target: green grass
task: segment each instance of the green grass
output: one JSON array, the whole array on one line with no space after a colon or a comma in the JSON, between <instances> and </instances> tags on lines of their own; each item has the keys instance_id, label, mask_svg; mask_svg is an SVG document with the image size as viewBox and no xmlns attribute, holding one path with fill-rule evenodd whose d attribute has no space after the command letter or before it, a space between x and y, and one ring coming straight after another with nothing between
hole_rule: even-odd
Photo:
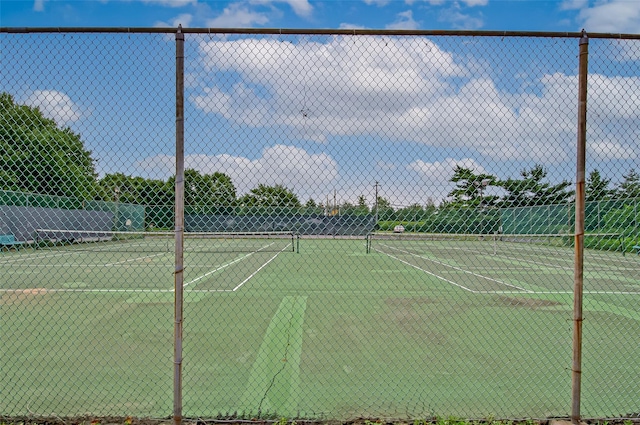
<instances>
[{"instance_id":1,"label":"green grass","mask_svg":"<svg viewBox=\"0 0 640 425\"><path fill-rule=\"evenodd\" d=\"M535 417L566 416L570 413L573 273L571 251L520 250L512 245L495 254L492 244L397 244L366 255L364 240L303 239L300 253L186 253L184 322L183 413L190 417L310 417L314 418L391 417L423 418L438 415L461 417ZM59 248L50 251L9 253L0 258L7 273L0 280L2 289L47 288L48 292L2 292L2 366L0 412L16 415L108 415L164 417L171 414L173 390L173 254L71 253ZM599 290L611 293L585 294L583 412L589 416L618 416L637 411L640 369L637 359L637 338L640 328L636 277L640 264L635 257L588 255L585 270L585 291ZM516 290L503 283L522 287L531 292ZM634 290L636 295L612 293Z\"/></svg>"}]
</instances>

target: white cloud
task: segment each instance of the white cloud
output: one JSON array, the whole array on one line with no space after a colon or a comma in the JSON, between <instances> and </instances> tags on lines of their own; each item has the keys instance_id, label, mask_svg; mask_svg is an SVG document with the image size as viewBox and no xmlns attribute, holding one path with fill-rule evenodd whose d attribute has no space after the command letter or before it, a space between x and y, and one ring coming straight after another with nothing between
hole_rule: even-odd
<instances>
[{"instance_id":1,"label":"white cloud","mask_svg":"<svg viewBox=\"0 0 640 425\"><path fill-rule=\"evenodd\" d=\"M488 0L461 0L462 2L463 3L470 7L481 6L485 6L488 4Z\"/></svg>"},{"instance_id":2,"label":"white cloud","mask_svg":"<svg viewBox=\"0 0 640 425\"><path fill-rule=\"evenodd\" d=\"M420 26L419 22L415 21L413 18L413 14L411 10L407 10L407 11L397 14L397 19L393 22L385 26L387 29L410 30L418 29Z\"/></svg>"},{"instance_id":3,"label":"white cloud","mask_svg":"<svg viewBox=\"0 0 640 425\"><path fill-rule=\"evenodd\" d=\"M588 32L630 33L640 33L640 1L618 0L604 0L598 2L592 7L583 8L579 13L578 20L583 28Z\"/></svg>"},{"instance_id":4,"label":"white cloud","mask_svg":"<svg viewBox=\"0 0 640 425\"><path fill-rule=\"evenodd\" d=\"M460 7L460 3L461 3L468 7L483 6L488 5L488 0L457 0L451 2L454 7ZM423 0L433 6L439 6L445 4L451 0ZM418 0L405 0L405 3L410 5L416 2Z\"/></svg>"},{"instance_id":5,"label":"white cloud","mask_svg":"<svg viewBox=\"0 0 640 425\"><path fill-rule=\"evenodd\" d=\"M637 118L640 110L640 77L610 77L599 74L589 73L588 98L589 104L588 108L590 113L602 120L610 121L616 119L630 119Z\"/></svg>"},{"instance_id":6,"label":"white cloud","mask_svg":"<svg viewBox=\"0 0 640 425\"><path fill-rule=\"evenodd\" d=\"M376 169L380 171L386 172L387 171L392 171L396 169L397 168L396 164L390 162L382 161L377 161L376 165Z\"/></svg>"},{"instance_id":7,"label":"white cloud","mask_svg":"<svg viewBox=\"0 0 640 425\"><path fill-rule=\"evenodd\" d=\"M173 7L173 8L184 7L188 5L193 5L197 4L197 0L141 0L145 3L158 4L162 6Z\"/></svg>"},{"instance_id":8,"label":"white cloud","mask_svg":"<svg viewBox=\"0 0 640 425\"><path fill-rule=\"evenodd\" d=\"M420 199L423 204L430 198L437 204L455 187L455 183L450 181L456 167L458 166L470 169L479 174L488 172L477 161L471 158L467 158L457 159L448 157L440 161L428 162L421 160L416 160L407 165L405 169L417 173L423 183L421 184L414 183L414 193L403 187L404 195L397 197L397 203L405 206L416 201L414 199Z\"/></svg>"},{"instance_id":9,"label":"white cloud","mask_svg":"<svg viewBox=\"0 0 640 425\"><path fill-rule=\"evenodd\" d=\"M348 23L342 23L339 25L339 29L365 29L366 27L361 25Z\"/></svg>"},{"instance_id":10,"label":"white cloud","mask_svg":"<svg viewBox=\"0 0 640 425\"><path fill-rule=\"evenodd\" d=\"M448 182L453 175L455 168L458 166L470 169L479 174L486 173L486 170L473 159L469 158L457 159L451 158L447 158L441 161L427 162L420 160L414 161L407 166L407 169L418 173L422 179L432 182L439 182L441 183Z\"/></svg>"},{"instance_id":11,"label":"white cloud","mask_svg":"<svg viewBox=\"0 0 640 425\"><path fill-rule=\"evenodd\" d=\"M170 24L163 22L156 22L154 26L163 28L167 27L174 28L178 27L178 25L182 25L182 27L186 28L191 26L191 23L193 19L193 15L188 13L184 13L186 14L181 14L177 16L172 20Z\"/></svg>"},{"instance_id":12,"label":"white cloud","mask_svg":"<svg viewBox=\"0 0 640 425\"><path fill-rule=\"evenodd\" d=\"M327 135L349 135L367 128L373 132L395 116L401 117L406 108L449 89L443 78L464 75L465 70L455 63L452 55L441 50L432 41L413 39L409 40L351 37L335 37L328 43L305 43L295 44L269 39L248 39L232 41L210 41L199 44L206 73L215 71L239 73L242 77L240 82L228 87L213 85L191 95L190 99L196 106L204 111L221 115L233 122L254 127L283 126L310 140L325 141Z\"/></svg>"},{"instance_id":13,"label":"white cloud","mask_svg":"<svg viewBox=\"0 0 640 425\"><path fill-rule=\"evenodd\" d=\"M375 5L381 7L386 5L389 4L390 0L363 0L365 4L370 5Z\"/></svg>"},{"instance_id":14,"label":"white cloud","mask_svg":"<svg viewBox=\"0 0 640 425\"><path fill-rule=\"evenodd\" d=\"M480 18L465 14L454 8L448 9L442 11L439 19L442 21L451 23L453 27L457 29L474 30L481 28L484 24L484 21Z\"/></svg>"},{"instance_id":15,"label":"white cloud","mask_svg":"<svg viewBox=\"0 0 640 425\"><path fill-rule=\"evenodd\" d=\"M257 13L250 10L244 5L237 3L233 3L224 9L222 14L215 18L207 20L207 26L214 28L248 27L252 27L258 25L265 25L270 20L263 14Z\"/></svg>"},{"instance_id":16,"label":"white cloud","mask_svg":"<svg viewBox=\"0 0 640 425\"><path fill-rule=\"evenodd\" d=\"M34 0L33 9L34 11L39 12L44 11L44 8L45 0Z\"/></svg>"},{"instance_id":17,"label":"white cloud","mask_svg":"<svg viewBox=\"0 0 640 425\"><path fill-rule=\"evenodd\" d=\"M587 6L588 4L588 0L563 0L560 6L560 10L576 10L581 9Z\"/></svg>"},{"instance_id":18,"label":"white cloud","mask_svg":"<svg viewBox=\"0 0 640 425\"><path fill-rule=\"evenodd\" d=\"M310 17L313 11L313 7L308 0L251 0L251 4L264 4L281 3L285 3L289 5L293 10L296 15L304 17Z\"/></svg>"},{"instance_id":19,"label":"white cloud","mask_svg":"<svg viewBox=\"0 0 640 425\"><path fill-rule=\"evenodd\" d=\"M53 90L36 90L24 102L27 106L37 107L45 117L52 119L59 125L68 125L73 122L78 121L82 116L80 109L71 99L67 94Z\"/></svg>"},{"instance_id":20,"label":"white cloud","mask_svg":"<svg viewBox=\"0 0 640 425\"><path fill-rule=\"evenodd\" d=\"M253 128L274 129L292 139L303 139L323 143L351 136L380 138L391 141L415 143L441 149L450 149L468 158L480 155L493 161L524 161L551 164L572 161L575 154L577 76L558 73L543 75L534 80L527 79L522 86L536 86L535 95L529 90L505 92L490 78L479 73L473 74L451 54L429 39L342 36L332 38L325 43L309 42L292 43L273 39L212 40L200 43L201 59L207 74L234 75L234 85L217 84L212 80L208 86L194 86L188 99L200 110L223 117L230 122ZM640 121L640 95L640 77L614 77L592 74L589 80L589 115L597 117L589 136L601 140L615 140L617 132Z\"/></svg>"},{"instance_id":21,"label":"white cloud","mask_svg":"<svg viewBox=\"0 0 640 425\"><path fill-rule=\"evenodd\" d=\"M639 146L626 145L616 140L597 140L588 143L588 152L590 157L600 161L618 159L638 159L638 150Z\"/></svg>"},{"instance_id":22,"label":"white cloud","mask_svg":"<svg viewBox=\"0 0 640 425\"><path fill-rule=\"evenodd\" d=\"M260 184L272 185L279 184L295 189L299 197L322 191L325 185L334 181L338 176L338 167L336 161L326 154L311 154L303 149L292 146L278 144L264 149L260 158L253 160L244 157L225 154L215 155L196 154L185 156L185 168L191 168L207 174L221 172L230 176L239 194L243 194ZM175 157L162 155L147 158L137 164L145 172L165 178L173 174L175 167Z\"/></svg>"}]
</instances>

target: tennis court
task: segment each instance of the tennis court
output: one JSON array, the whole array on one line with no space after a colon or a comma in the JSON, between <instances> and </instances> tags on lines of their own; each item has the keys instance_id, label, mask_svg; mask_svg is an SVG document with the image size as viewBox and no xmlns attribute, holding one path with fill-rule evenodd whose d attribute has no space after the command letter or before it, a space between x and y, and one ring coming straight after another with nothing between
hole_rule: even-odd
<instances>
[{"instance_id":1,"label":"tennis court","mask_svg":"<svg viewBox=\"0 0 640 425\"><path fill-rule=\"evenodd\" d=\"M357 416L361 413L419 417L443 412L468 417L508 414L499 410L506 398L510 415L547 417L566 411L570 384L573 248L550 240L481 236L451 238L386 234L367 237L294 236L290 234L234 235L186 235L185 240L184 407L191 413L255 416L271 413L289 417ZM134 235L117 239L112 232L102 238L85 236L36 248L2 253L2 307L6 329L3 333L7 374L1 404L27 411L77 415L87 411L97 415L122 410L142 416L166 416L171 405L174 245L169 234ZM622 332L640 334L640 261L637 256L605 251L585 251L585 364L584 399L590 401L595 417L601 409L631 411L638 406L640 365L634 360L638 346L617 336ZM129 394L129 380L139 381L145 393ZM76 397L68 398L59 386L73 388Z\"/></svg>"}]
</instances>

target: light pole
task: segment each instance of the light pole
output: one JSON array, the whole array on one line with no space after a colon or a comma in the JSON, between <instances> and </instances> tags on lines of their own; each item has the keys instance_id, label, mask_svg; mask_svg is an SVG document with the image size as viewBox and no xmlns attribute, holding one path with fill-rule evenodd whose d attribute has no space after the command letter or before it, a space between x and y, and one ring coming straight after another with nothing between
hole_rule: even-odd
<instances>
[{"instance_id":1,"label":"light pole","mask_svg":"<svg viewBox=\"0 0 640 425\"><path fill-rule=\"evenodd\" d=\"M375 184L375 201L374 205L375 211L375 222L377 226L378 220L378 181L376 181Z\"/></svg>"},{"instance_id":2,"label":"light pole","mask_svg":"<svg viewBox=\"0 0 640 425\"><path fill-rule=\"evenodd\" d=\"M483 193L484 189L488 186L491 181L490 179L482 179L481 181L475 180L473 183L476 188L479 192L479 196L480 200L479 205L482 209L483 201Z\"/></svg>"},{"instance_id":3,"label":"light pole","mask_svg":"<svg viewBox=\"0 0 640 425\"><path fill-rule=\"evenodd\" d=\"M114 189L114 229L115 231L119 230L118 206L119 200L120 190L118 186L115 186Z\"/></svg>"}]
</instances>

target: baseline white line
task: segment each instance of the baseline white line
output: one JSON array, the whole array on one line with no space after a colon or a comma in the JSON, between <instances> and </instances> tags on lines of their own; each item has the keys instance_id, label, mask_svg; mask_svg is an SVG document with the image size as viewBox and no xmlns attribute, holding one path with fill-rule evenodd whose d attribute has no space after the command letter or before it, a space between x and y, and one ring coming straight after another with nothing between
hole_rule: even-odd
<instances>
[{"instance_id":1,"label":"baseline white line","mask_svg":"<svg viewBox=\"0 0 640 425\"><path fill-rule=\"evenodd\" d=\"M112 263L104 264L104 266L112 266L129 262L138 261L138 260L152 258L165 255L168 253L158 253L160 254L150 255L141 257L131 258L133 259L124 260Z\"/></svg>"},{"instance_id":2,"label":"baseline white line","mask_svg":"<svg viewBox=\"0 0 640 425\"><path fill-rule=\"evenodd\" d=\"M236 291L252 278L261 270L266 266L272 261L281 253L286 249L290 247L286 247L277 253L270 259L255 271L247 278L238 285L231 291L235 292Z\"/></svg>"},{"instance_id":3,"label":"baseline white line","mask_svg":"<svg viewBox=\"0 0 640 425\"><path fill-rule=\"evenodd\" d=\"M6 264L20 262L26 262L33 261L34 257L36 259L47 258L77 254L77 252L63 252L65 253L48 254L44 254L40 255L39 253L33 254L22 254L21 258L8 259L4 261L0 262L0 264Z\"/></svg>"},{"instance_id":4,"label":"baseline white line","mask_svg":"<svg viewBox=\"0 0 640 425\"><path fill-rule=\"evenodd\" d=\"M533 291L511 284L503 282L499 280L466 270L459 267L450 265L445 263L422 256L414 253L396 248L383 244L383 246L411 255L415 257L421 258L431 262L445 266L459 271L497 283L503 285L517 289L527 292L533 292Z\"/></svg>"},{"instance_id":5,"label":"baseline white line","mask_svg":"<svg viewBox=\"0 0 640 425\"><path fill-rule=\"evenodd\" d=\"M42 294L60 292L76 292L99 293L126 293L130 292L139 293L169 293L175 291L172 289L97 289L75 288L60 288L56 289L44 288L36 288L34 289L43 290ZM0 291L5 293L12 292L20 293L32 290L32 288L26 288L22 289L0 289Z\"/></svg>"},{"instance_id":6,"label":"baseline white line","mask_svg":"<svg viewBox=\"0 0 640 425\"><path fill-rule=\"evenodd\" d=\"M173 293L175 289L110 289L64 288L53 289L49 288L35 288L43 292L40 294L55 293L63 293L67 292L72 293ZM633 295L640 296L640 292L628 291L584 291L584 295ZM462 287L469 292L476 294L523 294L523 291L476 291ZM234 290L228 289L211 289L207 290L190 290L189 293L211 293L216 292L220 293L229 292L234 292ZM338 291L312 290L309 292L320 293L363 293L370 294L377 292L363 291ZM573 291L534 291L533 294L572 295ZM0 293L21 293L33 290L33 288L12 289L0 288ZM429 274L433 274L408 263L404 263L410 266L416 268ZM434 276L453 284L457 284L435 275ZM409 291L412 292L421 293L424 291ZM385 254L392 258L398 259L390 255Z\"/></svg>"},{"instance_id":7,"label":"baseline white line","mask_svg":"<svg viewBox=\"0 0 640 425\"><path fill-rule=\"evenodd\" d=\"M112 263L102 264L73 263L57 264L39 264L35 265L31 264L17 264L12 267L27 267L31 268L33 267L40 268L45 267L49 268L64 267L109 267L136 261L144 259L152 258L165 255L168 253L160 253L158 254L133 258ZM144 266L149 266L145 264Z\"/></svg>"}]
</instances>

